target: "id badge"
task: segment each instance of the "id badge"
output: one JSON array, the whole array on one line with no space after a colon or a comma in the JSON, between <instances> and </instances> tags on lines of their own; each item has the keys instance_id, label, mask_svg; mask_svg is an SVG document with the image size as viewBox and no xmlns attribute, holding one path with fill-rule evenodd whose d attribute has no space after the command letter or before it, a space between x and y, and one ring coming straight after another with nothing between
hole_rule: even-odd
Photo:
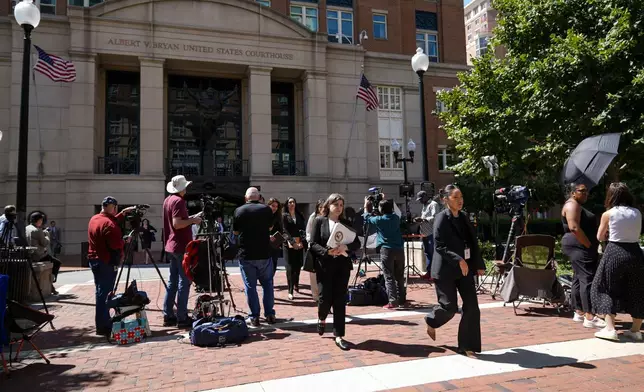
<instances>
[{"instance_id":1,"label":"id badge","mask_svg":"<svg viewBox=\"0 0 644 392\"><path fill-rule=\"evenodd\" d=\"M471 252L469 248L466 248L464 251L464 258L465 260L469 260L471 256Z\"/></svg>"}]
</instances>

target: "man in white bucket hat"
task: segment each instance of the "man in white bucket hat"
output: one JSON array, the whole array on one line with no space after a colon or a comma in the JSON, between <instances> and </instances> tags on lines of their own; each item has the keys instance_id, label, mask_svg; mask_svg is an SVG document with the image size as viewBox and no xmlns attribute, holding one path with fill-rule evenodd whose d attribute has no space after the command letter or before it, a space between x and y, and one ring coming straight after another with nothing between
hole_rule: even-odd
<instances>
[{"instance_id":1,"label":"man in white bucket hat","mask_svg":"<svg viewBox=\"0 0 644 392\"><path fill-rule=\"evenodd\" d=\"M187 307L191 282L186 276L182 267L182 261L186 246L192 239L192 224L199 225L202 218L189 216L185 197L187 187L192 183L182 175L174 176L165 189L170 194L165 200L163 206L163 218L166 241L165 245L166 257L170 264L170 275L163 308L164 326L177 326L181 328L189 328L193 322L188 316ZM175 297L177 297L177 308L176 315L174 309Z\"/></svg>"}]
</instances>

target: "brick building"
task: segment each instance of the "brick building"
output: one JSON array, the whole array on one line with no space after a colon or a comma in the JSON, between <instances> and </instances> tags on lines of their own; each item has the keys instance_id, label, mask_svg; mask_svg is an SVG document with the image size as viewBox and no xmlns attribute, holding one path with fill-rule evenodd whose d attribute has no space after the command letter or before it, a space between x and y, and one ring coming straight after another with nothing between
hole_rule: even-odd
<instances>
[{"instance_id":1,"label":"brick building","mask_svg":"<svg viewBox=\"0 0 644 392\"><path fill-rule=\"evenodd\" d=\"M32 34L33 42L48 52L73 61L78 74L75 83L56 83L37 73L31 87L30 112L28 210L42 209L64 229L63 239L65 254L78 254L86 235L86 223L106 194L116 197L123 206L145 202L152 205L147 217L159 227L166 183L171 176L182 173L195 182L190 191L193 199L203 192L226 197L226 216L241 202L244 188L259 185L265 198L294 196L305 211L318 199L336 190L345 194L349 205L359 207L370 186L382 186L387 194L397 196L403 168L393 162L390 139L398 139L404 147L410 137L417 143L416 159L427 159L430 180L441 186L450 180L448 142L432 112L437 106L434 92L456 85L456 73L466 69L462 0L429 1L425 0L200 0L37 0L43 18ZM0 145L0 204L14 203L17 161L22 47L22 31L11 15L11 1L0 0L0 127L6 134ZM409 61L419 45L433 60L426 74L427 157L420 146L420 107L417 78ZM355 95L362 70L378 91L380 108L369 113ZM409 165L409 179L417 184L423 180L419 162ZM363 29L369 38L360 40Z\"/></svg>"}]
</instances>

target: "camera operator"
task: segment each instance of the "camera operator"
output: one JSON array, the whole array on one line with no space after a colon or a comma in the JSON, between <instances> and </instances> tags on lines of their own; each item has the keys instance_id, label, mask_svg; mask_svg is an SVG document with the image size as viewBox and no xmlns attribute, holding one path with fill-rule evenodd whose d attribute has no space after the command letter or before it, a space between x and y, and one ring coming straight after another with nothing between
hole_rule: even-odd
<instances>
[{"instance_id":1,"label":"camera operator","mask_svg":"<svg viewBox=\"0 0 644 392\"><path fill-rule=\"evenodd\" d=\"M273 267L271 257L270 232L274 224L273 212L271 208L260 202L260 194L256 187L249 187L245 194L246 204L236 209L234 213L233 230L234 235L239 236L239 263L249 309L249 316L247 323L254 328L259 327L260 305L256 287L258 279L262 286L264 311L266 320L270 325L276 322L274 307L273 274Z\"/></svg>"},{"instance_id":2,"label":"camera operator","mask_svg":"<svg viewBox=\"0 0 644 392\"><path fill-rule=\"evenodd\" d=\"M426 261L427 273L422 277L425 279L431 280L431 265L434 249L434 243L433 228L436 215L444 209L442 202L441 204L440 196L438 195L432 199L425 191L419 191L417 195L416 201L420 202L423 206L420 218L416 218L416 222L427 222L429 225L428 230L430 234L423 238L423 246L426 257Z\"/></svg>"},{"instance_id":3,"label":"camera operator","mask_svg":"<svg viewBox=\"0 0 644 392\"><path fill-rule=\"evenodd\" d=\"M111 332L112 327L108 308L106 304L108 295L113 289L117 274L117 268L123 256L124 241L120 225L124 220L125 215L136 207L129 207L117 214L118 201L109 195L102 200L102 211L91 218L88 227L88 261L93 274L96 288L96 306L95 323L97 335L108 336Z\"/></svg>"},{"instance_id":4,"label":"camera operator","mask_svg":"<svg viewBox=\"0 0 644 392\"><path fill-rule=\"evenodd\" d=\"M403 248L403 242L400 217L395 213L393 200L384 200L384 194L382 199L379 203L379 208L380 216L376 216L372 215L373 206L369 196L365 198L363 218L371 225L375 227L377 235L377 239L376 246L381 249L380 254L381 260L383 267L388 298L388 304L384 306L384 309L393 309L397 307L404 307L406 300L406 291L404 281L404 276L405 256Z\"/></svg>"},{"instance_id":5,"label":"camera operator","mask_svg":"<svg viewBox=\"0 0 644 392\"><path fill-rule=\"evenodd\" d=\"M187 277L182 267L183 256L187 245L193 238L191 225L201 225L202 218L194 216L189 216L185 197L187 188L192 182L187 180L183 175L177 175L167 184L166 189L170 195L164 200L163 209L164 232L167 233L165 248L167 259L170 263L169 270L170 274L164 301L163 312L164 318L163 327L176 326L180 328L188 328L192 326L192 321L188 316L188 304L191 282ZM177 309L175 314L174 307L175 297L177 297Z\"/></svg>"},{"instance_id":6,"label":"camera operator","mask_svg":"<svg viewBox=\"0 0 644 392\"><path fill-rule=\"evenodd\" d=\"M14 239L16 236L16 229L14 225L15 220L16 216L16 207L13 205L7 205L4 209L4 214L0 216L0 242L6 242L6 246L14 243Z\"/></svg>"}]
</instances>

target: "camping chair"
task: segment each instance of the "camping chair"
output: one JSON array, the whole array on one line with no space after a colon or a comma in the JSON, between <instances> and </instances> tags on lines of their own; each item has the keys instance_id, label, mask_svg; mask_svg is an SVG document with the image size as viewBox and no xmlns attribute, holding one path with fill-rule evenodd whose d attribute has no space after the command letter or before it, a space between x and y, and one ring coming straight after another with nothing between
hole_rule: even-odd
<instances>
[{"instance_id":1,"label":"camping chair","mask_svg":"<svg viewBox=\"0 0 644 392\"><path fill-rule=\"evenodd\" d=\"M4 329L4 321L6 310L6 304L8 292L9 280L9 276L5 275L0 275L0 358L5 376L9 376L9 370L3 353L4 345L9 342L8 336L8 332Z\"/></svg>"},{"instance_id":2,"label":"camping chair","mask_svg":"<svg viewBox=\"0 0 644 392\"><path fill-rule=\"evenodd\" d=\"M514 255L511 267L501 289L501 295L506 303L512 302L515 313L522 302L538 299L543 302L544 307L548 304L555 306L560 312L560 302L563 290L556 278L556 271L557 265L554 258L555 248L555 238L548 235L523 235L516 238Z\"/></svg>"},{"instance_id":3,"label":"camping chair","mask_svg":"<svg viewBox=\"0 0 644 392\"><path fill-rule=\"evenodd\" d=\"M46 363L50 364L49 360L34 343L33 339L44 327L48 323L54 319L54 315L42 312L21 304L12 300L7 301L5 320L5 327L9 335L10 359L11 361L11 351L14 344L18 344L18 349L13 360L18 362L18 357L26 340L39 354Z\"/></svg>"}]
</instances>

